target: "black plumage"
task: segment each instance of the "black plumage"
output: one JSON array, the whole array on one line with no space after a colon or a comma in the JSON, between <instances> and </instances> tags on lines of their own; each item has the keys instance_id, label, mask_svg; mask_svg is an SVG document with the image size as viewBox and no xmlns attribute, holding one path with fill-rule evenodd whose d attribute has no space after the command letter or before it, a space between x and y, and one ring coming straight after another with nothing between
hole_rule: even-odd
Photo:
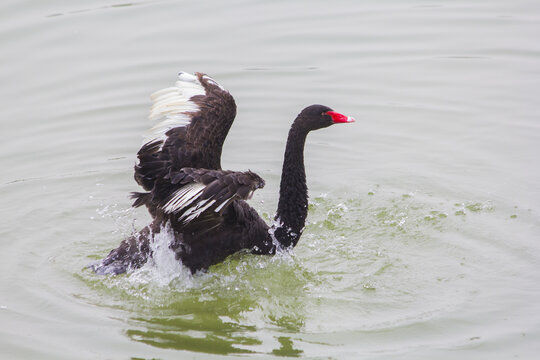
<instances>
[{"instance_id":1,"label":"black plumage","mask_svg":"<svg viewBox=\"0 0 540 360\"><path fill-rule=\"evenodd\" d=\"M135 180L146 192L132 192L133 206L146 206L153 218L152 223L124 241L105 258L92 266L98 274L118 274L143 265L151 254L151 242L154 236L162 231L166 224L170 224L174 238L170 246L178 259L193 272L203 270L242 249L247 249L256 254L274 254L278 247L290 247L296 245L303 231L308 207L308 198L303 154L306 137L310 131L326 127L336 123L355 121L323 105L313 105L303 109L291 126L286 146L280 190L280 197L274 223L271 227L244 201L250 198L255 190L264 186L264 180L251 171L241 172L222 170L220 161L223 143L236 115L236 105L230 93L205 74L199 73L194 74L180 73L176 86L155 93L150 117L162 120L154 130L154 136L143 145L137 154L138 162L135 166Z\"/></svg>"}]
</instances>

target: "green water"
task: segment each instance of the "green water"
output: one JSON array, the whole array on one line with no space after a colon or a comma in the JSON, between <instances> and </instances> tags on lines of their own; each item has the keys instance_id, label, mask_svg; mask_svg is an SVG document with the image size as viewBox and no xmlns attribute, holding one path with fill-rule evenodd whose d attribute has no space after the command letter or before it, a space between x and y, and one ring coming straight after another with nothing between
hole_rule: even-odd
<instances>
[{"instance_id":1,"label":"green water","mask_svg":"<svg viewBox=\"0 0 540 360\"><path fill-rule=\"evenodd\" d=\"M297 357L315 359L534 359L540 348L540 274L540 191L538 95L540 87L539 5L533 1L443 1L227 2L149 1L133 3L51 1L7 1L0 4L1 65L0 186L0 359L196 359ZM130 209L129 192L138 190L131 171L146 129L150 92L172 85L179 70L207 72L232 92L238 105L238 114L224 147L223 168L254 171L266 179L266 188L257 191L250 203L270 222L276 208L282 158L288 127L304 106L319 102L358 119L355 124L333 127L310 134L306 145L306 167L310 197L308 224L296 249L273 257L238 254L194 277L161 248L152 262L124 276L97 276L84 267L150 221L144 209Z\"/></svg>"}]
</instances>

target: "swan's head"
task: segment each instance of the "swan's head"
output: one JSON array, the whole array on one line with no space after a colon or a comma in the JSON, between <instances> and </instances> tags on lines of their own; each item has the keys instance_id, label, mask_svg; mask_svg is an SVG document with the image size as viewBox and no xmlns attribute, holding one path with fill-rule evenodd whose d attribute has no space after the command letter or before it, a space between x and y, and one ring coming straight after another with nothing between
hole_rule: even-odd
<instances>
[{"instance_id":1,"label":"swan's head","mask_svg":"<svg viewBox=\"0 0 540 360\"><path fill-rule=\"evenodd\" d=\"M334 111L330 108L326 106L322 105L311 105L302 110L298 117L298 118L302 123L302 125L306 127L310 130L314 130L324 128L337 123L350 123L355 121L354 118L344 115Z\"/></svg>"}]
</instances>

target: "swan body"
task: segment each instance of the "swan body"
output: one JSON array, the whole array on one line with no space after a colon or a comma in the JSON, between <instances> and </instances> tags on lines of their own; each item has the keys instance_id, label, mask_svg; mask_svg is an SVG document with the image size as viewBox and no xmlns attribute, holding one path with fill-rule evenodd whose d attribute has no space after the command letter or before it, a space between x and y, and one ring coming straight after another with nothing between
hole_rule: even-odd
<instances>
[{"instance_id":1,"label":"swan body","mask_svg":"<svg viewBox=\"0 0 540 360\"><path fill-rule=\"evenodd\" d=\"M280 197L274 223L270 227L246 201L251 198L254 191L264 186L264 180L252 171L240 172L221 169L221 154L224 141L236 115L236 104L231 94L208 75L201 73L192 74L181 72L174 86L160 90L151 95L153 103L149 118L157 122L150 131L147 139L137 154L134 179L146 191L132 193L134 207L145 206L154 220L138 233L126 239L103 259L90 266L99 274L120 274L131 268L137 268L143 265L151 255L151 244L153 237L164 229L166 224L170 224L174 238L170 245L177 259L194 273L222 261L228 256L243 249L247 249L255 254L274 254L278 248L292 247L296 245L303 231L307 214L308 198L303 153L308 132L335 124L353 122L352 118L342 115L323 105L312 105L303 109L294 121L289 132L285 153L280 189Z\"/></svg>"}]
</instances>

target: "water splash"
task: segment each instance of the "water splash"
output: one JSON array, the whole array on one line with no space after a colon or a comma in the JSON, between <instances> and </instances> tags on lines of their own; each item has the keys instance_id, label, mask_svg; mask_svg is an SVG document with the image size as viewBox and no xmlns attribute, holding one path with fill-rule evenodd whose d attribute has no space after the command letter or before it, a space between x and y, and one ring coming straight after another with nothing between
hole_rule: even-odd
<instances>
[{"instance_id":1,"label":"water splash","mask_svg":"<svg viewBox=\"0 0 540 360\"><path fill-rule=\"evenodd\" d=\"M150 245L152 255L142 267L134 270L129 274L128 278L131 283L144 285L149 284L160 287L189 288L193 286L193 277L188 269L182 265L181 261L176 259L175 254L170 246L175 239L173 231L169 222L161 227L161 231L153 236L153 240Z\"/></svg>"},{"instance_id":2,"label":"water splash","mask_svg":"<svg viewBox=\"0 0 540 360\"><path fill-rule=\"evenodd\" d=\"M150 343L165 341L167 347L180 348L192 338L179 331L177 335L170 330L171 321L182 329L190 329L203 339L214 334L214 324L231 329L231 335L224 338L230 352L257 351L261 349L259 340L249 336L250 332L263 327L277 330L276 334L328 331L387 329L420 321L455 309L471 296L464 285L474 277L474 265L463 259L472 255L468 248L462 248L460 239L446 234L453 234L462 223L492 209L489 201L436 199L417 191L394 192L379 188L376 193L353 196L322 195L313 198L309 206L308 225L296 249L279 249L275 256L260 256L240 252L211 267L208 272L193 275L179 263L170 247L173 235L169 226L156 235L152 248L154 255L143 267L123 276L105 279L109 289L122 292L122 302L134 304L136 329L130 332L132 340ZM321 307L330 314L349 314L336 320L320 313ZM466 218L452 215L458 209L463 209L471 215ZM209 328L200 328L201 320ZM438 258L427 263L425 258ZM354 318L363 318L360 325ZM206 318L209 310L212 314L211 319Z\"/></svg>"},{"instance_id":3,"label":"water splash","mask_svg":"<svg viewBox=\"0 0 540 360\"><path fill-rule=\"evenodd\" d=\"M100 208L96 209L96 213L100 216L105 219L112 219L114 222L113 234L118 234L123 237L128 237L132 234L136 232L135 225L135 209L132 207L125 208L118 205L119 204L114 203L101 206Z\"/></svg>"}]
</instances>

